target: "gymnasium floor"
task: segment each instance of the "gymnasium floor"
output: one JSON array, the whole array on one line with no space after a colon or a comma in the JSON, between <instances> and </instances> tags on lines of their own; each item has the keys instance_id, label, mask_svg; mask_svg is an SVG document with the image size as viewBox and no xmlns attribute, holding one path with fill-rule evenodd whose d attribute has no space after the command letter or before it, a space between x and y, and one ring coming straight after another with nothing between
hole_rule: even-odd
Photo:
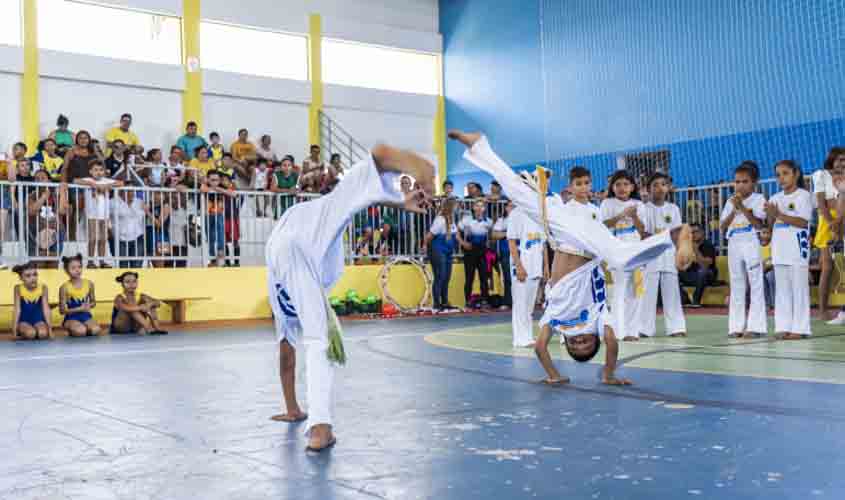
<instances>
[{"instance_id":1,"label":"gymnasium floor","mask_svg":"<svg viewBox=\"0 0 845 500\"><path fill-rule=\"evenodd\" d=\"M574 379L570 387L550 388L533 383L543 375L528 351L509 348L508 314L482 316L346 323L349 363L338 376L337 447L326 455L305 454L302 428L267 420L279 407L276 348L269 324L140 338L63 339L50 343L0 342L0 499L297 499L508 499L513 498L634 499L720 498L741 499L842 499L845 489L845 330L814 325L818 337L802 342L727 341L724 316L689 316L691 336L684 340L661 338L622 346L623 374L634 379L633 388L610 388L598 384L599 365L559 361L562 371Z\"/></svg>"}]
</instances>

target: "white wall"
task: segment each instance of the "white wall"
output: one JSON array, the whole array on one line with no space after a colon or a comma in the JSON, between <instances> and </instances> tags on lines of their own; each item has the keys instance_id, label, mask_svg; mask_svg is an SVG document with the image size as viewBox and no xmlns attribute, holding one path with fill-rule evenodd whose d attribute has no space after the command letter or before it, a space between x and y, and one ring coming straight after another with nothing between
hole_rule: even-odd
<instances>
[{"instance_id":1,"label":"white wall","mask_svg":"<svg viewBox=\"0 0 845 500\"><path fill-rule=\"evenodd\" d=\"M0 95L7 97L3 99L3 110L0 114L0 153L6 153L10 152L13 143L21 140L20 132L21 128L21 112L20 99L8 98L10 96L15 96L20 95L21 89L21 76L18 74L0 73Z\"/></svg>"}]
</instances>

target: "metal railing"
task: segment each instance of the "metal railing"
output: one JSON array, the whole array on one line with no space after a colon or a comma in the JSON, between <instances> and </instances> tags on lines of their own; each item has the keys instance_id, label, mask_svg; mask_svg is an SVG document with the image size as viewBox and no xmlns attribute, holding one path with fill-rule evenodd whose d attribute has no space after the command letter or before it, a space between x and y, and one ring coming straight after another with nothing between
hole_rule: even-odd
<instances>
[{"instance_id":1,"label":"metal railing","mask_svg":"<svg viewBox=\"0 0 845 500\"><path fill-rule=\"evenodd\" d=\"M211 265L263 265L265 244L279 218L290 207L318 196L311 194L279 194L262 191L207 190L186 188L122 187L95 189L90 187L49 183L0 182L0 237L3 260L8 263L31 260L56 268L63 255L82 254L89 265L112 267L193 267ZM439 201L429 213L419 214L388 206L373 206L353 216L343 238L347 264L374 263L391 256L426 257L421 246L434 218ZM679 207L686 222L697 222L705 227L708 239L724 253L726 245L718 226L720 211L733 191L730 184L675 189L670 197ZM504 214L504 202L485 200L485 216L494 223ZM470 215L475 200L456 200L455 223ZM758 190L769 197L779 189L773 179L759 182ZM456 248L455 256L462 257L461 248Z\"/></svg>"},{"instance_id":2,"label":"metal railing","mask_svg":"<svg viewBox=\"0 0 845 500\"><path fill-rule=\"evenodd\" d=\"M334 120L322 111L319 111L319 119L321 150L326 153L336 153L340 155L341 163L345 168L349 168L365 158L369 155L369 150L356 141L353 136L340 126L338 122Z\"/></svg>"}]
</instances>

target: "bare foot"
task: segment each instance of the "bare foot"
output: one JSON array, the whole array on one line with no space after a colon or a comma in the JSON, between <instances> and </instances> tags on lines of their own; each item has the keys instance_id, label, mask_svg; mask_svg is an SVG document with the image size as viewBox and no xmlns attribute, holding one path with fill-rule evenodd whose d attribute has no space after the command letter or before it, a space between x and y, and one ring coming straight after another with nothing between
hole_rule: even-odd
<instances>
[{"instance_id":1,"label":"bare foot","mask_svg":"<svg viewBox=\"0 0 845 500\"><path fill-rule=\"evenodd\" d=\"M548 377L540 380L539 382L543 384L552 386L559 385L564 385L569 383L570 379L567 377L559 376L561 377Z\"/></svg>"},{"instance_id":2,"label":"bare foot","mask_svg":"<svg viewBox=\"0 0 845 500\"><path fill-rule=\"evenodd\" d=\"M639 337L635 336L627 336L623 338L623 341L631 342L632 341L639 341Z\"/></svg>"},{"instance_id":3,"label":"bare foot","mask_svg":"<svg viewBox=\"0 0 845 500\"><path fill-rule=\"evenodd\" d=\"M431 196L434 192L434 185L435 167L426 159L410 151L402 150L383 144L379 144L373 148L372 154L379 168L384 170L406 174L412 177L420 186L424 192Z\"/></svg>"},{"instance_id":4,"label":"bare foot","mask_svg":"<svg viewBox=\"0 0 845 500\"><path fill-rule=\"evenodd\" d=\"M802 340L804 337L802 335L793 333L787 333L782 336L783 341L784 340Z\"/></svg>"},{"instance_id":5,"label":"bare foot","mask_svg":"<svg viewBox=\"0 0 845 500\"><path fill-rule=\"evenodd\" d=\"M309 443L306 449L309 451L319 452L334 446L336 440L332 432L330 424L319 424L312 427L310 431Z\"/></svg>"},{"instance_id":6,"label":"bare foot","mask_svg":"<svg viewBox=\"0 0 845 500\"><path fill-rule=\"evenodd\" d=\"M477 132L472 133L468 133L457 129L453 129L448 132L448 137L453 140L460 142L468 148L471 148L482 136L482 134Z\"/></svg>"},{"instance_id":7,"label":"bare foot","mask_svg":"<svg viewBox=\"0 0 845 500\"><path fill-rule=\"evenodd\" d=\"M677 239L676 246L677 250L675 260L676 265L679 270L684 271L690 267L695 261L696 255L692 238L692 230L688 224L684 224L680 229Z\"/></svg>"},{"instance_id":8,"label":"bare foot","mask_svg":"<svg viewBox=\"0 0 845 500\"><path fill-rule=\"evenodd\" d=\"M301 411L294 412L290 412L282 414L272 415L271 420L280 422L293 423L304 421L308 418L307 414Z\"/></svg>"},{"instance_id":9,"label":"bare foot","mask_svg":"<svg viewBox=\"0 0 845 500\"><path fill-rule=\"evenodd\" d=\"M685 337L687 336L685 332L677 332L669 335L671 337Z\"/></svg>"}]
</instances>

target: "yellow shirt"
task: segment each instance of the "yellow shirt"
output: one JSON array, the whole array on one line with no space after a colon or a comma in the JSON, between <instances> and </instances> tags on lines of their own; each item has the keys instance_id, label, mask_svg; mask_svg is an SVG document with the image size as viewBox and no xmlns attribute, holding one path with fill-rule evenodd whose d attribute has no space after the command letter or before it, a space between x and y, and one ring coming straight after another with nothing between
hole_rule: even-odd
<instances>
[{"instance_id":1,"label":"yellow shirt","mask_svg":"<svg viewBox=\"0 0 845 500\"><path fill-rule=\"evenodd\" d=\"M222 159L224 153L224 149L222 145L218 145L217 147L213 146L210 146L209 149L211 153L211 157L214 161L219 163Z\"/></svg>"},{"instance_id":2,"label":"yellow shirt","mask_svg":"<svg viewBox=\"0 0 845 500\"><path fill-rule=\"evenodd\" d=\"M248 157L254 157L256 154L256 148L251 142L241 143L236 141L230 146L230 151L233 157L236 161L240 161Z\"/></svg>"},{"instance_id":3,"label":"yellow shirt","mask_svg":"<svg viewBox=\"0 0 845 500\"><path fill-rule=\"evenodd\" d=\"M44 153L42 163L43 167L48 173L53 180L59 180L61 176L61 172L60 170L64 162L63 158L59 157L50 157Z\"/></svg>"},{"instance_id":4,"label":"yellow shirt","mask_svg":"<svg viewBox=\"0 0 845 500\"><path fill-rule=\"evenodd\" d=\"M201 162L198 158L195 158L190 161L189 167L196 169L204 175L205 175L211 170L215 169L215 166L212 160L206 160L205 162Z\"/></svg>"},{"instance_id":5,"label":"yellow shirt","mask_svg":"<svg viewBox=\"0 0 845 500\"><path fill-rule=\"evenodd\" d=\"M106 132L106 142L111 143L118 139L128 146L132 146L139 145L140 143L139 139L135 133L131 131L125 132L119 127L115 127Z\"/></svg>"}]
</instances>

